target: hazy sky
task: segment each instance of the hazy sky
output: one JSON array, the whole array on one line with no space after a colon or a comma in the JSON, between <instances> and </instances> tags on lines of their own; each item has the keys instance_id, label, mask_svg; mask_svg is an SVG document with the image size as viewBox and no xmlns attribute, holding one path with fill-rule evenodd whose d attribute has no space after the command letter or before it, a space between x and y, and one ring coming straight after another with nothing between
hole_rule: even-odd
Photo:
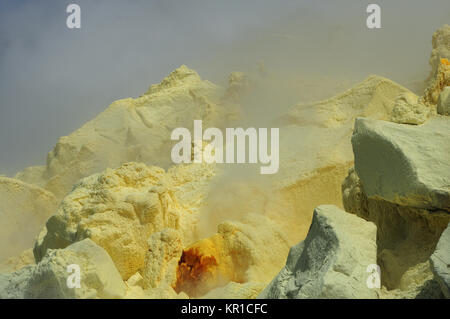
<instances>
[{"instance_id":1,"label":"hazy sky","mask_svg":"<svg viewBox=\"0 0 450 319\"><path fill-rule=\"evenodd\" d=\"M248 69L262 59L269 68L296 73L341 74L354 74L363 78L370 73L387 76L401 83L422 78L427 74L432 32L444 23L450 23L450 0L419 1L405 0L368 1L252 0L184 0L136 1L92 0L88 1L2 0L0 4L0 174L11 175L27 166L44 164L47 152L51 150L60 136L67 135L106 108L112 101L122 98L140 96L152 83L156 83L178 66L184 64L197 70L202 77L216 81L223 81L229 72ZM368 3L379 3L382 9L382 30L368 30L365 26L366 16L365 9ZM82 29L72 31L66 27L66 5L77 2L81 8Z\"/></svg>"}]
</instances>

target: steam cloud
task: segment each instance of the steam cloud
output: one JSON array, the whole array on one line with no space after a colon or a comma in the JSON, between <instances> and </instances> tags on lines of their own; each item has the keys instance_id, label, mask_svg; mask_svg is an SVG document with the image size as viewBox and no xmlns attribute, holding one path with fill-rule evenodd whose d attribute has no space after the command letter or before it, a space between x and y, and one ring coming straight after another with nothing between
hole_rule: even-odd
<instances>
[{"instance_id":1,"label":"steam cloud","mask_svg":"<svg viewBox=\"0 0 450 319\"><path fill-rule=\"evenodd\" d=\"M156 83L182 63L197 70L204 78L223 83L230 71L250 71L261 60L273 78L281 80L266 95L279 92L270 99L258 99L258 109L249 109L250 118L254 119L257 113L271 119L271 114L300 101L310 94L308 87L289 86L287 79L331 75L360 80L370 73L383 75L414 89L413 79L422 80L428 71L427 61L430 50L430 36L436 28L450 20L450 3L445 0L438 0L428 3L421 1L376 1L382 7L382 29L374 31L365 27L365 8L370 1L268 1L208 1L204 0L176 1L136 1L129 3L107 0L95 1L77 0L82 10L82 29L69 31L65 25L67 3L58 1L9 1L0 4L0 131L0 174L12 175L25 167L44 163L46 152L52 148L59 136L67 135L107 107L113 100L142 94L151 83Z\"/></svg>"}]
</instances>

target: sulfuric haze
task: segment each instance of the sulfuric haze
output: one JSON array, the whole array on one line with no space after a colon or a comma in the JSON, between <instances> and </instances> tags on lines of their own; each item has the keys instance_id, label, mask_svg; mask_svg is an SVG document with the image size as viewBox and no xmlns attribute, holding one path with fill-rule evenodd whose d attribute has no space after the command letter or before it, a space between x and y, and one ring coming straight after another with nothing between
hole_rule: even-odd
<instances>
[{"instance_id":1,"label":"sulfuric haze","mask_svg":"<svg viewBox=\"0 0 450 319\"><path fill-rule=\"evenodd\" d=\"M51 150L60 136L69 134L99 113L115 100L144 93L150 84L159 82L176 67L184 64L198 71L203 78L224 84L230 71L254 71L261 60L275 84L264 96L255 96L249 105L261 104L261 110L250 110L249 115L265 114L268 118L292 104L309 98L308 81L325 77L337 81L358 81L373 73L385 76L415 90L429 71L427 62L431 49L431 35L442 24L450 22L450 2L446 0L422 1L418 0L376 1L241 0L137 1L129 2L108 0L38 1L3 0L0 5L0 174L13 175L27 166L44 164L47 152ZM382 30L368 30L365 25L367 4L374 2L381 6ZM81 8L81 30L71 30L66 27L66 5L77 2ZM326 96L335 92L325 86L321 95ZM303 90L296 90L301 84L290 86L291 80L303 83Z\"/></svg>"}]
</instances>

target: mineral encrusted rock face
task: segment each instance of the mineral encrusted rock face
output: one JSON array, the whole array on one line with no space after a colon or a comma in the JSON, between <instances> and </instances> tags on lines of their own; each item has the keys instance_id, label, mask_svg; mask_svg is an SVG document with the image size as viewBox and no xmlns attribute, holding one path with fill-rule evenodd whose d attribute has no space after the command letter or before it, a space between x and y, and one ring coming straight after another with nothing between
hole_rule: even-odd
<instances>
[{"instance_id":1,"label":"mineral encrusted rock face","mask_svg":"<svg viewBox=\"0 0 450 319\"><path fill-rule=\"evenodd\" d=\"M0 177L0 218L2 226L0 233L0 263L8 258L17 256L27 249L31 247L42 226L49 217L56 212L57 206L57 200L53 194L37 186L25 183L19 180L4 177Z\"/></svg>"},{"instance_id":2,"label":"mineral encrusted rock face","mask_svg":"<svg viewBox=\"0 0 450 319\"><path fill-rule=\"evenodd\" d=\"M406 298L435 298L440 296L440 290L436 280L433 276L428 261L443 231L447 226L450 219L449 200L450 169L449 152L450 132L449 120L445 117L433 117L424 124L417 126L412 126L365 119L357 119L352 140L355 157L355 169L350 169L348 177L344 181L342 187L343 199L345 210L377 224L377 244L378 250L377 259L381 269L383 289L380 294L385 297Z\"/></svg>"},{"instance_id":3,"label":"mineral encrusted rock face","mask_svg":"<svg viewBox=\"0 0 450 319\"><path fill-rule=\"evenodd\" d=\"M429 61L429 63L432 69L430 73L429 82L436 78L436 74L442 59L444 58L450 60L450 25L446 24L434 32L432 39L432 47L433 47Z\"/></svg>"},{"instance_id":4,"label":"mineral encrusted rock face","mask_svg":"<svg viewBox=\"0 0 450 319\"><path fill-rule=\"evenodd\" d=\"M65 249L49 250L44 258L36 265L26 267L16 272L5 275L0 275L0 298L14 298L18 299L25 298L124 298L126 291L126 287L122 280L120 275L106 251L89 239L86 239L69 246ZM80 288L70 288L67 282L69 277L68 268L69 265L75 265L79 266L80 272Z\"/></svg>"},{"instance_id":5,"label":"mineral encrusted rock face","mask_svg":"<svg viewBox=\"0 0 450 319\"><path fill-rule=\"evenodd\" d=\"M369 197L381 199L404 206L408 206L431 210L440 209L450 211L450 161L448 160L450 152L450 120L446 118L434 118L419 126L400 125L388 122L359 118L355 121L355 129L352 137L352 141L355 158L355 168L364 188L365 194Z\"/></svg>"},{"instance_id":6,"label":"mineral encrusted rock face","mask_svg":"<svg viewBox=\"0 0 450 319\"><path fill-rule=\"evenodd\" d=\"M350 170L342 185L343 202L346 210L376 224L377 228L377 261L381 268L381 278L383 287L380 292L381 298L441 298L442 293L439 287L442 280L431 272L429 259L443 231L447 226L450 219L450 160L450 124L448 117L436 116L436 112L446 116L448 88L450 81L449 45L450 41L450 26L445 25L433 35L433 49L430 60L432 70L423 96L419 97L412 94L403 94L398 96L390 119L393 123L360 118L356 120L352 141L353 150L355 157L355 168Z\"/></svg>"},{"instance_id":7,"label":"mineral encrusted rock face","mask_svg":"<svg viewBox=\"0 0 450 319\"><path fill-rule=\"evenodd\" d=\"M436 249L430 258L432 270L439 284L444 295L448 299L450 299L450 224L442 234L436 247Z\"/></svg>"},{"instance_id":8,"label":"mineral encrusted rock face","mask_svg":"<svg viewBox=\"0 0 450 319\"><path fill-rule=\"evenodd\" d=\"M374 224L347 213L334 206L328 205L322 205L315 209L312 223L306 239L297 245L291 248L285 267L280 272L258 297L263 298L377 298L375 290L368 288L366 282L369 274L365 271L369 265L376 264L376 228Z\"/></svg>"},{"instance_id":9,"label":"mineral encrusted rock face","mask_svg":"<svg viewBox=\"0 0 450 319\"><path fill-rule=\"evenodd\" d=\"M409 94L403 94L398 97L391 115L391 121L402 124L412 124L416 125L425 123L426 120L437 113L441 114L445 114L446 102L441 100L440 95L450 84L450 25L445 25L434 33L432 42L433 48L429 62L432 68L429 77L426 82L423 96L419 97Z\"/></svg>"},{"instance_id":10,"label":"mineral encrusted rock face","mask_svg":"<svg viewBox=\"0 0 450 319\"><path fill-rule=\"evenodd\" d=\"M440 295L435 291L437 286L433 279L428 260L433 251L440 236L450 219L450 214L444 211L433 211L395 204L377 198L368 198L358 176L352 167L342 185L343 199L345 210L376 224L377 228L377 261L381 268L381 276L382 284L388 291L384 296L388 298L433 298Z\"/></svg>"},{"instance_id":11,"label":"mineral encrusted rock face","mask_svg":"<svg viewBox=\"0 0 450 319\"><path fill-rule=\"evenodd\" d=\"M253 289L268 283L282 266L289 249L289 245L283 233L276 224L266 217L256 214L248 214L239 221L228 221L221 223L218 227L218 233L210 237L201 240L185 248L181 257L177 270L177 279L175 290L185 292L192 296L202 296L212 289L224 286L229 282L246 283L252 284ZM230 290L237 293L236 298L240 293L244 293L248 286L235 286ZM219 292L226 293L229 288L217 289L212 295L218 296Z\"/></svg>"},{"instance_id":12,"label":"mineral encrusted rock face","mask_svg":"<svg viewBox=\"0 0 450 319\"><path fill-rule=\"evenodd\" d=\"M446 86L442 91L440 94L437 106L437 113L443 115L450 116L450 86Z\"/></svg>"},{"instance_id":13,"label":"mineral encrusted rock face","mask_svg":"<svg viewBox=\"0 0 450 319\"><path fill-rule=\"evenodd\" d=\"M435 78L431 81L429 86L425 90L423 97L421 97L421 101L427 105L433 108L433 112L435 112L436 105L438 101L439 96L442 91L446 86L450 86L450 61L444 58L440 60L440 63L438 67Z\"/></svg>"},{"instance_id":14,"label":"mineral encrusted rock face","mask_svg":"<svg viewBox=\"0 0 450 319\"><path fill-rule=\"evenodd\" d=\"M156 288L162 285L174 286L176 282L176 270L183 248L182 233L172 228L167 228L159 232L152 234L148 240L148 249L146 253L143 273L142 286L145 288Z\"/></svg>"},{"instance_id":15,"label":"mineral encrusted rock face","mask_svg":"<svg viewBox=\"0 0 450 319\"><path fill-rule=\"evenodd\" d=\"M206 184L214 173L214 168L210 165L193 164L189 166L178 166L167 172L156 166L149 167L141 163L128 163L115 170L107 169L104 173L91 176L80 181L62 203L57 213L48 220L46 226L37 239L34 249L35 259L40 262L48 249L62 248L88 237L108 252L125 281L143 267L148 246L147 241L151 234L170 228L181 230L184 241L189 242L195 234L197 213L207 189Z\"/></svg>"},{"instance_id":16,"label":"mineral encrusted rock face","mask_svg":"<svg viewBox=\"0 0 450 319\"><path fill-rule=\"evenodd\" d=\"M397 97L391 116L390 120L393 122L403 124L415 124L413 125L423 124L427 120L429 116L432 111L430 107L427 106L420 101L418 96L414 94L402 94Z\"/></svg>"}]
</instances>

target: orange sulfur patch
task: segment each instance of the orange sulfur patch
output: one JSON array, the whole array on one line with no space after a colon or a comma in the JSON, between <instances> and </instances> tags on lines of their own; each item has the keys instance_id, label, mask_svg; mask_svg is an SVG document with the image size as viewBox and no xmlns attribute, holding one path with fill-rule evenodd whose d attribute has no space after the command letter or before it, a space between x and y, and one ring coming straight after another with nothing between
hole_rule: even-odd
<instances>
[{"instance_id":1,"label":"orange sulfur patch","mask_svg":"<svg viewBox=\"0 0 450 319\"><path fill-rule=\"evenodd\" d=\"M183 292L187 293L190 297L198 297L203 295L213 288L219 287L224 285L230 281L234 280L234 268L230 257L226 255L226 250L223 246L223 238L217 235L210 238L204 239L196 243L184 250L178 264L177 271L177 280L174 289L177 293Z\"/></svg>"}]
</instances>

